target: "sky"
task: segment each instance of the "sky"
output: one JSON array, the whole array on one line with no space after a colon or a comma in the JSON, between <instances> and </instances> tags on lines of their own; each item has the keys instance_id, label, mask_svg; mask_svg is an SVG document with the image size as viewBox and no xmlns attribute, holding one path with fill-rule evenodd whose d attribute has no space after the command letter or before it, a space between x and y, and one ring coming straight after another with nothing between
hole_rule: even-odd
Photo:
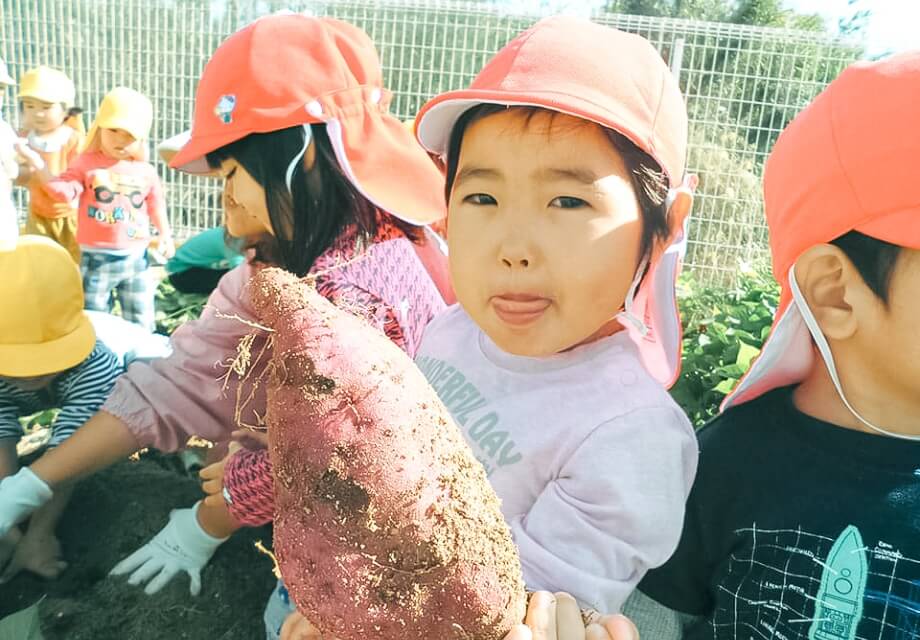
<instances>
[{"instance_id":1,"label":"sky","mask_svg":"<svg viewBox=\"0 0 920 640\"><path fill-rule=\"evenodd\" d=\"M817 13L825 17L829 26L835 29L839 18L851 16L855 11L865 9L871 12L864 38L868 55L873 56L920 47L920 0L856 0L852 3L848 0L785 0L785 6L802 13Z\"/></svg>"}]
</instances>

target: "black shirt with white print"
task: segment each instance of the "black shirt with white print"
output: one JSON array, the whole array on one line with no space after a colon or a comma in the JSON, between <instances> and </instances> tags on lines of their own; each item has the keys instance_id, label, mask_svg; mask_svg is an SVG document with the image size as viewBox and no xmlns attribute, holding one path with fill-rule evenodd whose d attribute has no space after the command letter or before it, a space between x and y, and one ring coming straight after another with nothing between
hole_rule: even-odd
<instances>
[{"instance_id":1,"label":"black shirt with white print","mask_svg":"<svg viewBox=\"0 0 920 640\"><path fill-rule=\"evenodd\" d=\"M639 587L643 593L671 609L696 616L696 622L686 631L685 638L824 640L904 640L920 638L920 443L850 430L811 418L794 408L791 388L782 388L730 410L700 430L700 467L690 496L680 545L668 563L648 574Z\"/></svg>"}]
</instances>

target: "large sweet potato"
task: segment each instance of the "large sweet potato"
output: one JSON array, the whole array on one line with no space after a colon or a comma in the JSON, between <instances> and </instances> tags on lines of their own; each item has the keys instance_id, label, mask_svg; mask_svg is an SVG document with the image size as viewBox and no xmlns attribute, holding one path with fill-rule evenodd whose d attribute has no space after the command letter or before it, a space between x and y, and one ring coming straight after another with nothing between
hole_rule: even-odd
<instances>
[{"instance_id":1,"label":"large sweet potato","mask_svg":"<svg viewBox=\"0 0 920 640\"><path fill-rule=\"evenodd\" d=\"M409 640L419 638L497 640L524 617L525 599L519 559L492 488L444 406L406 354L362 320L328 303L308 284L279 269L265 269L252 280L248 290L261 321L275 331L266 417L275 476L275 550L284 580L299 610L323 631L345 640Z\"/></svg>"}]
</instances>

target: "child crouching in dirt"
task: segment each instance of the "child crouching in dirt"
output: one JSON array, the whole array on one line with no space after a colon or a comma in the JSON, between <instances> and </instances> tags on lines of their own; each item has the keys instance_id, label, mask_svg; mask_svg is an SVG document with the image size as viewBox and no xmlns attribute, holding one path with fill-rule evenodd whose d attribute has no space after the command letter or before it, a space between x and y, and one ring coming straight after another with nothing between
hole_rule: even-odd
<instances>
[{"instance_id":1,"label":"child crouching in dirt","mask_svg":"<svg viewBox=\"0 0 920 640\"><path fill-rule=\"evenodd\" d=\"M66 249L46 237L26 235L20 237L13 250L0 250L0 372L0 487L9 492L28 486L39 486L39 497L44 500L49 492L40 488L43 483L26 469L19 472L16 446L23 433L19 418L52 408L61 409L52 426L51 448L63 442L103 405L122 370L115 355L96 337L92 324L83 310L83 295L79 271ZM55 527L71 493L65 487L34 513L24 531L14 527L0 539L0 581L7 581L23 568L47 578L56 577L65 567L55 533Z\"/></svg>"}]
</instances>

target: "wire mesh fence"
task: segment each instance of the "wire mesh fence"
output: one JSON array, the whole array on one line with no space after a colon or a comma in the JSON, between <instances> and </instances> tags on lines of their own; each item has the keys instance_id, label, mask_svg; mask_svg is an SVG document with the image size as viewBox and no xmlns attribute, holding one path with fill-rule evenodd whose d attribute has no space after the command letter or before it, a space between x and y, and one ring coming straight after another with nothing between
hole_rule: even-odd
<instances>
[{"instance_id":1,"label":"wire mesh fence","mask_svg":"<svg viewBox=\"0 0 920 640\"><path fill-rule=\"evenodd\" d=\"M15 77L39 63L63 69L76 83L79 106L86 108L88 122L105 92L123 84L142 91L154 101L156 116L152 137L155 142L189 127L197 79L208 57L227 35L260 15L283 9L337 17L365 28L379 48L388 86L395 94L391 108L400 118L411 118L427 99L439 92L465 86L498 48L541 16L496 2L329 0L248 1L244 0L0 0L0 52ZM786 123L860 52L859 48L821 33L614 14L595 10L593 20L647 37L679 76L691 119L689 170L700 175L699 195L694 210L687 264L703 282L727 282L743 262L756 262L766 255L766 237L761 204L760 178L765 155ZM159 165L166 186L172 224L180 237L221 223L219 185L207 179L186 176ZM8 122L17 123L16 95L9 95L3 111ZM27 196L19 189L20 205Z\"/></svg>"}]
</instances>

